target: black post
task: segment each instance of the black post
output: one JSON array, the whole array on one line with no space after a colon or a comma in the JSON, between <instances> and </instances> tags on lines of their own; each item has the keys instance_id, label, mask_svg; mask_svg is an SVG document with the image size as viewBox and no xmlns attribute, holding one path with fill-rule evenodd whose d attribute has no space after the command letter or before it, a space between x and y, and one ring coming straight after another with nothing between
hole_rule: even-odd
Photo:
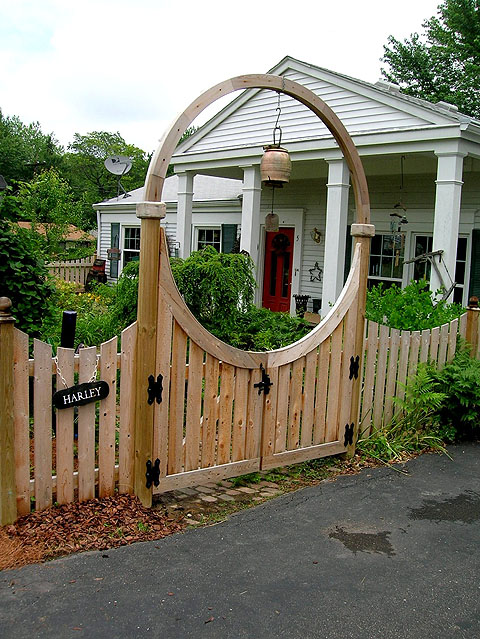
<instances>
[{"instance_id":1,"label":"black post","mask_svg":"<svg viewBox=\"0 0 480 639\"><path fill-rule=\"evenodd\" d=\"M61 335L61 339L60 346L66 348L74 348L74 344L76 327L77 311L64 311L63 313Z\"/></svg>"}]
</instances>

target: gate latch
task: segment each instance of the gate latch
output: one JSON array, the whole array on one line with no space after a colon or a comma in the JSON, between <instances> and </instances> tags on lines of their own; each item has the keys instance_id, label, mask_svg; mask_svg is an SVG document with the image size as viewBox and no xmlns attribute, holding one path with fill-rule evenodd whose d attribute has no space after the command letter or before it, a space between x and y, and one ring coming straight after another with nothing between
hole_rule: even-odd
<instances>
[{"instance_id":1,"label":"gate latch","mask_svg":"<svg viewBox=\"0 0 480 639\"><path fill-rule=\"evenodd\" d=\"M146 463L147 472L146 470L146 489L150 488L153 483L156 487L159 485L160 471L160 461L157 457L152 467L152 464L151 460L149 460Z\"/></svg>"},{"instance_id":2,"label":"gate latch","mask_svg":"<svg viewBox=\"0 0 480 639\"><path fill-rule=\"evenodd\" d=\"M356 379L358 378L359 370L359 362L360 358L358 355L355 357L351 356L350 361L350 367L349 378L351 381L354 377Z\"/></svg>"},{"instance_id":3,"label":"gate latch","mask_svg":"<svg viewBox=\"0 0 480 639\"><path fill-rule=\"evenodd\" d=\"M149 385L147 390L148 394L148 398L147 402L149 405L153 404L155 400L159 405L162 401L163 383L163 375L159 374L156 381L153 375L150 375L148 378Z\"/></svg>"},{"instance_id":4,"label":"gate latch","mask_svg":"<svg viewBox=\"0 0 480 639\"><path fill-rule=\"evenodd\" d=\"M344 446L346 447L353 444L354 428L354 423L349 424L345 425L345 429Z\"/></svg>"},{"instance_id":5,"label":"gate latch","mask_svg":"<svg viewBox=\"0 0 480 639\"><path fill-rule=\"evenodd\" d=\"M262 373L262 380L259 382L254 384L254 388L258 388L258 394L260 395L262 390L266 396L269 392L270 388L273 384L270 379L269 375L266 372L262 364L260 364L260 369Z\"/></svg>"}]
</instances>

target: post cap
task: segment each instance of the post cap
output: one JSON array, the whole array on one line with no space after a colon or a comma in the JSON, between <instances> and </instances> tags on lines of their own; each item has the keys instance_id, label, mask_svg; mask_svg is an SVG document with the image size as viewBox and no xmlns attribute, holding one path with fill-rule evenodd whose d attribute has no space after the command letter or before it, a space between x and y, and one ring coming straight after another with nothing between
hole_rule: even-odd
<instances>
[{"instance_id":1,"label":"post cap","mask_svg":"<svg viewBox=\"0 0 480 639\"><path fill-rule=\"evenodd\" d=\"M0 297L0 322L14 322L15 320L11 313L12 301L7 297Z\"/></svg>"}]
</instances>

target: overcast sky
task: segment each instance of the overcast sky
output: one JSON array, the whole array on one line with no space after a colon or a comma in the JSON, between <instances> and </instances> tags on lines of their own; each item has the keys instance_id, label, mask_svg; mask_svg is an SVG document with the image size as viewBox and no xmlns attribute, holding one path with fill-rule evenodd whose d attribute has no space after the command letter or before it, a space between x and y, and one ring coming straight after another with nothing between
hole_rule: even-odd
<instances>
[{"instance_id":1,"label":"overcast sky","mask_svg":"<svg viewBox=\"0 0 480 639\"><path fill-rule=\"evenodd\" d=\"M126 140L148 151L154 150L166 127L203 91L232 76L248 73L265 73L286 55L373 83L380 77L380 59L389 34L402 39L421 29L422 22L436 13L439 0L405 0L398 2L383 0L342 0L335 2L320 0L241 0L237 2L210 0L81 0L0 0L0 107L5 115L18 115L23 122L39 121L44 133L54 132L58 140L66 147L76 132L83 134L96 130L119 131Z\"/></svg>"}]
</instances>

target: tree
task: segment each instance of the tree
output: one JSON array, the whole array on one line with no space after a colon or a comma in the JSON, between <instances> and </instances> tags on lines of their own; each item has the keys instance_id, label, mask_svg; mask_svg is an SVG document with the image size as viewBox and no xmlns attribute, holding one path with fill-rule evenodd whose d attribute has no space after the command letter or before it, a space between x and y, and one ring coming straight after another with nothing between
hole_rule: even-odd
<instances>
[{"instance_id":1,"label":"tree","mask_svg":"<svg viewBox=\"0 0 480 639\"><path fill-rule=\"evenodd\" d=\"M53 259L63 252L60 245L67 235L69 225L73 225L83 229L86 225L84 218L84 203L75 200L73 192L68 183L53 168L36 175L30 182L18 182L15 194L7 194L0 202L0 217L16 222L27 221L32 222L32 229L37 231L40 224L45 232L37 238L38 249L42 251L44 260Z\"/></svg>"},{"instance_id":2,"label":"tree","mask_svg":"<svg viewBox=\"0 0 480 639\"><path fill-rule=\"evenodd\" d=\"M17 181L26 181L31 180L39 169L44 170L52 167L61 168L63 150L52 134L45 134L41 131L40 124L37 122L26 125L16 116L4 116L0 109L0 173L9 185Z\"/></svg>"},{"instance_id":3,"label":"tree","mask_svg":"<svg viewBox=\"0 0 480 639\"><path fill-rule=\"evenodd\" d=\"M414 33L402 42L389 35L382 60L389 67L380 71L386 79L399 85L405 93L417 97L433 102L445 101L457 106L461 112L474 117L480 117L480 88L478 82L480 74L480 0L444 0L438 8L438 15L426 20L423 24L424 34Z\"/></svg>"},{"instance_id":4,"label":"tree","mask_svg":"<svg viewBox=\"0 0 480 639\"><path fill-rule=\"evenodd\" d=\"M141 149L126 142L119 133L99 132L95 131L85 135L75 133L73 142L69 146L70 153L65 154L66 174L77 198L84 198L90 205L99 202L117 195L117 177L108 172L104 164L105 159L112 155L123 155L129 157L132 161L132 167L128 174L121 178L122 184L127 191L143 186L149 161L148 155Z\"/></svg>"}]
</instances>

